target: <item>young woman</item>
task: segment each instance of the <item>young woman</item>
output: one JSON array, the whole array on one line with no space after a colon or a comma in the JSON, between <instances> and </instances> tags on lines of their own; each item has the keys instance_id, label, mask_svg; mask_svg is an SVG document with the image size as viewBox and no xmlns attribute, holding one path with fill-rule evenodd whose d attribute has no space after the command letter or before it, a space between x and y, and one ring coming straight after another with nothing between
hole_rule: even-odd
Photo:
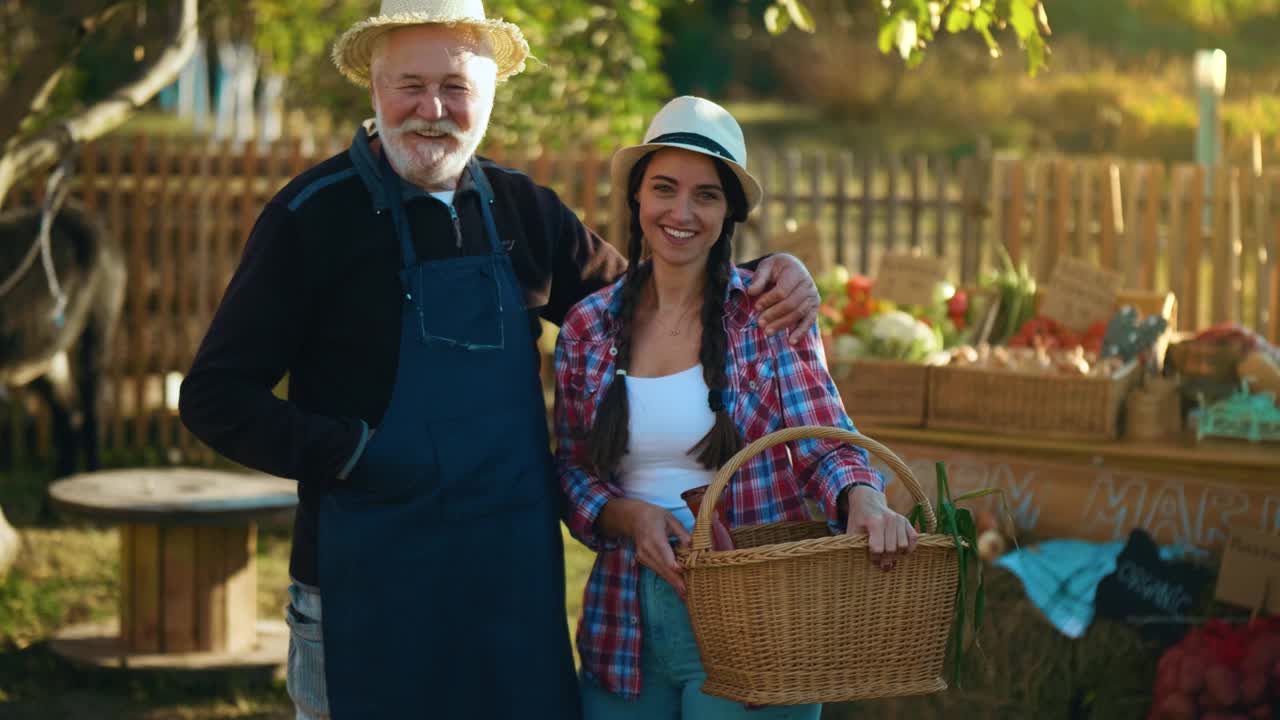
<instances>
[{"instance_id":1,"label":"young woman","mask_svg":"<svg viewBox=\"0 0 1280 720\"><path fill-rule=\"evenodd\" d=\"M575 306L562 326L556 351L558 461L571 533L599 553L586 591L577 640L582 663L585 720L660 719L685 720L819 718L820 705L750 708L700 692L705 675L682 600L685 588L671 542L688 543L693 517L680 494L710 483L715 470L747 442L786 426L823 425L853 429L828 372L816 327L796 344L765 333L745 287L750 276L731 262L731 239L735 228L761 200L761 185L747 172L745 146L739 124L722 107L701 98L683 97L672 101L655 116L642 145L621 149L611 161L614 188L625 188L629 219L629 269L622 279ZM898 554L912 550L917 536L906 519L886 506L882 478L870 468L863 450L811 439L776 447L747 462L722 497L730 527L808 518L805 497L815 500L831 520L852 533L867 533L874 561L888 571Z\"/></svg>"}]
</instances>

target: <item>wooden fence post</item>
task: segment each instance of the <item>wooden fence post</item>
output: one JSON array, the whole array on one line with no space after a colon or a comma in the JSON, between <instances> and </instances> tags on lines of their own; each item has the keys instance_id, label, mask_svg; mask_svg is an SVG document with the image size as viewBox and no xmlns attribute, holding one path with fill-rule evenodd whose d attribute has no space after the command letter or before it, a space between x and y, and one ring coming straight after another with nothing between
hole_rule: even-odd
<instances>
[{"instance_id":1,"label":"wooden fence post","mask_svg":"<svg viewBox=\"0 0 1280 720\"><path fill-rule=\"evenodd\" d=\"M859 159L861 170L861 199L859 215L859 273L869 275L872 271L871 261L873 241L873 216L876 197L875 184L875 158L870 152L864 151Z\"/></svg>"},{"instance_id":2,"label":"wooden fence post","mask_svg":"<svg viewBox=\"0 0 1280 720\"><path fill-rule=\"evenodd\" d=\"M1145 204L1143 216L1141 252L1144 259L1141 264L1142 270L1140 283L1143 289L1153 290L1157 288L1157 274L1161 257L1159 251L1159 223L1161 212L1162 189L1164 182L1164 167L1160 164L1148 165L1143 177ZM1138 212L1135 208L1133 217L1137 217ZM1172 277L1171 271L1166 277ZM1133 194L1137 196L1136 190Z\"/></svg>"},{"instance_id":3,"label":"wooden fence post","mask_svg":"<svg viewBox=\"0 0 1280 720\"><path fill-rule=\"evenodd\" d=\"M1013 261L1017 263L1025 259L1024 253L1023 225L1025 210L1025 169L1023 160L1013 160L1002 164L1006 169L1005 176L1008 192L1008 202L1002 206L1004 236L1003 240L1005 247Z\"/></svg>"},{"instance_id":4,"label":"wooden fence post","mask_svg":"<svg viewBox=\"0 0 1280 720\"><path fill-rule=\"evenodd\" d=\"M938 257L945 258L948 252L948 225L950 205L949 187L950 175L950 166L949 159L945 156L936 156L933 164L934 176L934 194L933 198L935 221L934 251Z\"/></svg>"}]
</instances>

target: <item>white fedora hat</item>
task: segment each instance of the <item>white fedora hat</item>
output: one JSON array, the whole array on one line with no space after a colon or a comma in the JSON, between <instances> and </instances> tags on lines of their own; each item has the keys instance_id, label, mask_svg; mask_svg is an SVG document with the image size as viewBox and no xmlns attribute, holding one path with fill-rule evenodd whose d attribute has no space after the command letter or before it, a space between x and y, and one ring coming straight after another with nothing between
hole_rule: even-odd
<instances>
[{"instance_id":1,"label":"white fedora hat","mask_svg":"<svg viewBox=\"0 0 1280 720\"><path fill-rule=\"evenodd\" d=\"M747 155L743 133L738 123L728 111L714 102L699 97L683 96L671 101L656 114L646 131L643 144L621 148L613 155L611 163L611 181L615 196L624 200L630 173L635 164L644 156L659 149L671 147L707 155L723 161L737 177L746 196L748 213L761 202L763 193L760 183L747 169Z\"/></svg>"},{"instance_id":2,"label":"white fedora hat","mask_svg":"<svg viewBox=\"0 0 1280 720\"><path fill-rule=\"evenodd\" d=\"M504 80L523 71L529 52L529 46L520 29L514 24L485 16L482 0L383 0L379 15L354 24L336 42L332 51L332 59L342 74L357 84L367 86L369 82L369 70L374 41L381 35L396 28L428 24L435 24L472 28L487 35L497 67L498 80Z\"/></svg>"}]
</instances>

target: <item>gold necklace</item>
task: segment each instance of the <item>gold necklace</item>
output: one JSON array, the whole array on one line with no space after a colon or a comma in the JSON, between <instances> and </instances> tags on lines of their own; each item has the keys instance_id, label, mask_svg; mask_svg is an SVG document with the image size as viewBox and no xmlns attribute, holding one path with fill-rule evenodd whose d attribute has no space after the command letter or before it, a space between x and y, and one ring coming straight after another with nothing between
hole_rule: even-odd
<instances>
[{"instance_id":1,"label":"gold necklace","mask_svg":"<svg viewBox=\"0 0 1280 720\"><path fill-rule=\"evenodd\" d=\"M687 306L677 319L674 330L660 319L659 313L655 310L654 318L667 333L668 336L675 337L681 335L681 327L684 318L695 305L692 304Z\"/></svg>"}]
</instances>

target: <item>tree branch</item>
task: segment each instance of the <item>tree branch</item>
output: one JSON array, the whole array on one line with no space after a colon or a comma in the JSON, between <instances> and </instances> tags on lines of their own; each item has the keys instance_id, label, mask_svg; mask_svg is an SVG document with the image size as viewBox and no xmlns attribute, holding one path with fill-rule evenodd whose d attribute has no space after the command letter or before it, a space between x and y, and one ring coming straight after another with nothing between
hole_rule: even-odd
<instances>
[{"instance_id":1,"label":"tree branch","mask_svg":"<svg viewBox=\"0 0 1280 720\"><path fill-rule=\"evenodd\" d=\"M37 11L32 16L32 34L38 38L53 38L28 54L21 67L12 73L12 81L0 99L0 139L6 148L10 148L27 118L42 111L66 70L70 66L90 35L132 4L131 0L122 0L102 9L87 7L98 3L84 0L64 7L55 15Z\"/></svg>"},{"instance_id":2,"label":"tree branch","mask_svg":"<svg viewBox=\"0 0 1280 720\"><path fill-rule=\"evenodd\" d=\"M0 162L0 207L16 179L39 168L52 165L75 144L87 142L111 132L162 89L174 81L193 53L198 39L198 0L179 0L182 4L180 17L162 50L140 78L120 89L115 95L88 107L34 136L8 147ZM114 12L110 8L103 13Z\"/></svg>"},{"instance_id":3,"label":"tree branch","mask_svg":"<svg viewBox=\"0 0 1280 720\"><path fill-rule=\"evenodd\" d=\"M7 148L13 142L26 118L44 104L65 67L71 62L83 41L83 35L61 32L55 18L37 13L34 17L32 31L35 37L52 39L47 43L42 43L40 47L27 53L22 64L12 73L12 80L0 100L0 137Z\"/></svg>"}]
</instances>

